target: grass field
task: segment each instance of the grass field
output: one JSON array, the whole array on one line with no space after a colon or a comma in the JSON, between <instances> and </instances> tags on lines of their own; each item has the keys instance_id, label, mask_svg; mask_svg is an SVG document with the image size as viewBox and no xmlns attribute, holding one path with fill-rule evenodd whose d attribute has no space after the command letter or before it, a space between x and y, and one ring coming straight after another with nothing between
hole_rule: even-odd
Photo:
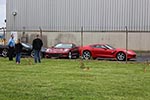
<instances>
[{"instance_id":1,"label":"grass field","mask_svg":"<svg viewBox=\"0 0 150 100\"><path fill-rule=\"evenodd\" d=\"M113 62L105 61L95 61L97 60L89 61L83 61L85 68L80 68L81 66L80 60L54 59L43 59L41 64L34 64L30 65L26 59L20 59L22 60L20 65L16 65L14 61L10 61L6 58L1 57L0 60L0 100L150 100L150 66L138 63L138 64L133 63L131 64L119 63L112 61ZM144 68L146 68L146 72L145 73ZM32 58L30 60L34 61Z\"/></svg>"}]
</instances>

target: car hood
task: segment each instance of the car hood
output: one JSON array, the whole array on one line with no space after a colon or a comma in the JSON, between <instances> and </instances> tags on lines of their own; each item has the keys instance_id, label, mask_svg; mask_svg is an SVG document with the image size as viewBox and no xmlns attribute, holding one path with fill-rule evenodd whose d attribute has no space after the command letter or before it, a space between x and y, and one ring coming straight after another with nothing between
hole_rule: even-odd
<instances>
[{"instance_id":1,"label":"car hood","mask_svg":"<svg viewBox=\"0 0 150 100\"><path fill-rule=\"evenodd\" d=\"M121 51L126 52L126 49L120 48L116 48L116 51ZM137 54L132 50L128 50L128 52L127 50L128 54Z\"/></svg>"},{"instance_id":2,"label":"car hood","mask_svg":"<svg viewBox=\"0 0 150 100\"><path fill-rule=\"evenodd\" d=\"M45 51L48 53L62 53L67 52L71 49L63 48L49 48Z\"/></svg>"}]
</instances>

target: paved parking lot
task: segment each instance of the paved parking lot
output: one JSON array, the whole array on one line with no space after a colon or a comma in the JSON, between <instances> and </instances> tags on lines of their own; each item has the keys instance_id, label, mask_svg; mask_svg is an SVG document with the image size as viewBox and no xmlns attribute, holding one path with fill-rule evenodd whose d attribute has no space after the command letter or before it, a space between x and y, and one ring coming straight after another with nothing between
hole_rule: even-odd
<instances>
[{"instance_id":1,"label":"paved parking lot","mask_svg":"<svg viewBox=\"0 0 150 100\"><path fill-rule=\"evenodd\" d=\"M150 55L142 55L140 56L141 55L137 56L136 61L137 62L143 62L150 61Z\"/></svg>"},{"instance_id":2,"label":"paved parking lot","mask_svg":"<svg viewBox=\"0 0 150 100\"><path fill-rule=\"evenodd\" d=\"M150 62L150 53L137 53L137 55L136 59L132 59L128 61L131 62L129 61L137 62L148 62L146 61ZM115 59L105 58L98 58L98 60L103 60L116 61Z\"/></svg>"},{"instance_id":3,"label":"paved parking lot","mask_svg":"<svg viewBox=\"0 0 150 100\"><path fill-rule=\"evenodd\" d=\"M136 59L133 59L129 61L138 62L148 62L146 61L150 62L150 53L146 53L142 54L137 54L137 55ZM96 60L104 60L113 61L117 61L115 59L105 58L99 58Z\"/></svg>"}]
</instances>

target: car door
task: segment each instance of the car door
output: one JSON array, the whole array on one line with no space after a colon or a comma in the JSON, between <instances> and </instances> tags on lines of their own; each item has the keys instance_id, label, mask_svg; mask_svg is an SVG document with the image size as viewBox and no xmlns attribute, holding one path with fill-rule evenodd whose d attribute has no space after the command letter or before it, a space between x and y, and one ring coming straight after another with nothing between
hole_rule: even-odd
<instances>
[{"instance_id":1,"label":"car door","mask_svg":"<svg viewBox=\"0 0 150 100\"><path fill-rule=\"evenodd\" d=\"M72 44L72 48L71 51L73 56L78 56L79 54L79 47L78 47L74 44Z\"/></svg>"},{"instance_id":2,"label":"car door","mask_svg":"<svg viewBox=\"0 0 150 100\"><path fill-rule=\"evenodd\" d=\"M96 57L100 57L109 58L113 57L112 53L114 52L108 48L104 45L98 44L99 45L95 45L93 49L94 52Z\"/></svg>"},{"instance_id":3,"label":"car door","mask_svg":"<svg viewBox=\"0 0 150 100\"><path fill-rule=\"evenodd\" d=\"M104 57L107 58L112 58L115 51L114 49L110 49L106 47L108 46L104 45L103 46L105 49L105 53Z\"/></svg>"},{"instance_id":4,"label":"car door","mask_svg":"<svg viewBox=\"0 0 150 100\"><path fill-rule=\"evenodd\" d=\"M24 46L23 46L21 54L23 55L21 56L30 56L32 51L31 49Z\"/></svg>"},{"instance_id":5,"label":"car door","mask_svg":"<svg viewBox=\"0 0 150 100\"><path fill-rule=\"evenodd\" d=\"M103 46L99 44L95 45L92 46L93 50L92 48L93 54L96 58L97 57L104 57L106 51L104 47L103 49Z\"/></svg>"}]
</instances>

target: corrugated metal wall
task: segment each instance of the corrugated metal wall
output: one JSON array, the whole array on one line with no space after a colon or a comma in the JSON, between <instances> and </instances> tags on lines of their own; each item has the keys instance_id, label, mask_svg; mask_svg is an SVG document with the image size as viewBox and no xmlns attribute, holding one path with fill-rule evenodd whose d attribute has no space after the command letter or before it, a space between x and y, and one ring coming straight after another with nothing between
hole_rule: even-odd
<instances>
[{"instance_id":1,"label":"corrugated metal wall","mask_svg":"<svg viewBox=\"0 0 150 100\"><path fill-rule=\"evenodd\" d=\"M150 0L7 0L7 12L6 16L7 20L7 30L23 30L23 26L26 30L39 30L39 26L40 27L44 30L51 31L80 31L82 26L83 26L85 31L121 31L125 30L125 26L128 26L129 30L132 31L150 31ZM12 13L13 11L17 11L17 15L13 17Z\"/></svg>"}]
</instances>

